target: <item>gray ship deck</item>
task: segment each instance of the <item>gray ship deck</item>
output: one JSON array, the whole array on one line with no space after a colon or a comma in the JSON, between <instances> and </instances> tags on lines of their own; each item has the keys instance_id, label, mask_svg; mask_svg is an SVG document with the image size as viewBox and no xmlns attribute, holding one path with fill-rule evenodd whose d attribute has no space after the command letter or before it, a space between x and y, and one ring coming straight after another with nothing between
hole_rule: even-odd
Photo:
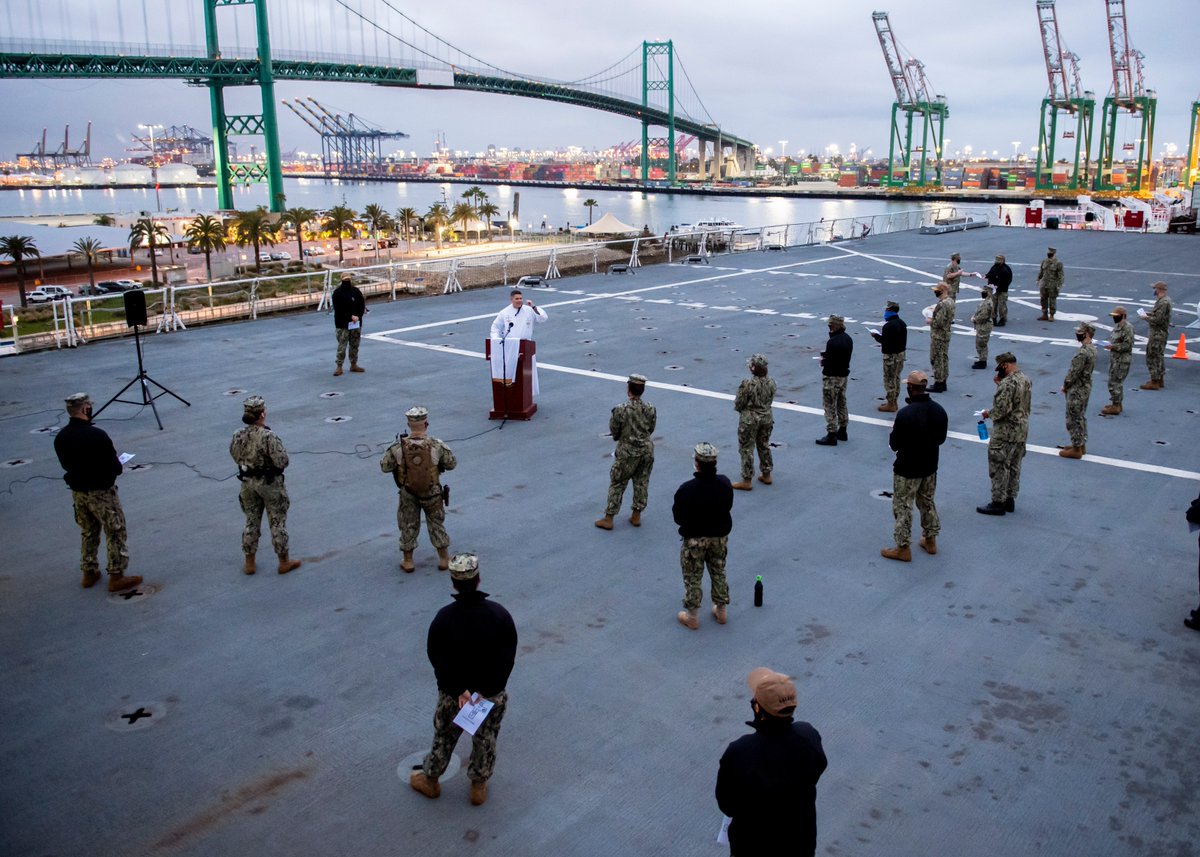
<instances>
[{"instance_id":1,"label":"gray ship deck","mask_svg":"<svg viewBox=\"0 0 1200 857\"><path fill-rule=\"evenodd\" d=\"M98 422L141 467L120 478L134 572L146 576L148 596L128 601L78 587L76 528L46 427L63 424L62 397L83 388L101 403L137 371L130 341L0 360L5 457L29 462L1 470L4 569L0 576L1 853L8 855L495 855L718 854L714 775L723 747L747 730L747 671L762 663L797 676L801 716L820 729L831 764L818 789L821 855L1153 855L1193 853L1200 836L1195 748L1200 745L1200 636L1180 623L1196 602L1196 543L1182 517L1200 478L1195 449L1200 366L1169 359L1166 390L1143 393L1144 358L1135 356L1122 417L1103 419L1107 358L1099 359L1089 411L1088 457L1072 462L1054 455L1066 438L1060 384L1073 350L1073 318L1106 319L1111 304L1149 305L1153 280L1169 282L1179 329L1193 321L1200 289L1195 238L989 229L947 236L895 235L788 252L716 257L713 265L641 268L635 276L582 276L528 292L551 316L538 330L542 393L536 418L492 432L482 340L506 289L372 305L362 357L368 374L332 378L332 320L315 312L147 338L147 371L193 405L159 399L165 432L135 406L113 405ZM981 272L1003 251L1015 270L1010 325L994 332L991 354L1011 348L1034 383L1034 413L1017 514L991 519L974 512L989 496L985 451L971 413L991 403L992 373L973 370L972 279L962 289L946 406L954 434L941 451L939 555L900 565L878 556L891 541L889 415L880 414L880 356L865 329L895 297L911 326L907 369L928 367L928 339L919 314L952 250ZM431 408L431 430L458 454L448 526L455 548L479 551L485 589L513 612L522 638L489 803L471 808L464 772L447 778L440 801L428 801L407 787L407 769L429 746L435 687L423 647L429 620L450 594L423 533L415 575L399 573L394 486L376 462L414 403ZM778 385L775 485L736 496L730 549L731 621L687 632L674 619L682 593L670 500L700 439L720 446L722 472L738 475L732 395L755 351L767 353ZM240 516L227 446L246 390L266 396L269 422L290 448L291 550L305 565L289 576L241 574ZM627 525L629 496L614 532L598 531L610 464L607 418L632 370L647 374L659 416L656 463L643 527ZM824 450L817 354L829 312L845 314L854 340L850 442ZM1068 269L1058 323L1038 323L1033 279L1049 238ZM154 714L126 732L110 729L141 706ZM766 606L750 606L754 575L765 578Z\"/></svg>"}]
</instances>

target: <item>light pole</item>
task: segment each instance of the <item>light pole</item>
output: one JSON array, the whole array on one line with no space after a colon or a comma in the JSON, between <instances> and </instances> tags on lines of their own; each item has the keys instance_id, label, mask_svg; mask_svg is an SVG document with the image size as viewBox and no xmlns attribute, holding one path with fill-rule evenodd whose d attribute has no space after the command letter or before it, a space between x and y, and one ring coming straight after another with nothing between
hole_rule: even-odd
<instances>
[{"instance_id":1,"label":"light pole","mask_svg":"<svg viewBox=\"0 0 1200 857\"><path fill-rule=\"evenodd\" d=\"M786 157L786 147L789 141L787 140L779 140L780 150L780 158L783 159Z\"/></svg>"},{"instance_id":2,"label":"light pole","mask_svg":"<svg viewBox=\"0 0 1200 857\"><path fill-rule=\"evenodd\" d=\"M1014 149L1013 159L1014 165L1017 161L1019 156L1019 148L1021 144L1021 141L1010 141Z\"/></svg>"},{"instance_id":3,"label":"light pole","mask_svg":"<svg viewBox=\"0 0 1200 857\"><path fill-rule=\"evenodd\" d=\"M157 171L157 156L154 138L154 130L163 128L162 124L140 124L138 127L149 131L151 158L152 179L154 183L156 198L156 211L161 213L161 203Z\"/></svg>"}]
</instances>

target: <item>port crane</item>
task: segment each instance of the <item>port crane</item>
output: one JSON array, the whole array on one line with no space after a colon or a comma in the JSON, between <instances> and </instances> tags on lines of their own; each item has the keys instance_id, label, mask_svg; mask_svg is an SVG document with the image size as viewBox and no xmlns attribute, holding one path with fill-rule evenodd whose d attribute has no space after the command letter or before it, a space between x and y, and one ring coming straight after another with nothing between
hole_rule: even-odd
<instances>
[{"instance_id":1,"label":"port crane","mask_svg":"<svg viewBox=\"0 0 1200 857\"><path fill-rule=\"evenodd\" d=\"M1130 47L1125 10L1125 0L1105 0L1113 77L1112 94L1104 99L1097 168L1094 189L1099 190L1123 190L1144 196L1150 193L1150 173L1157 99L1155 91L1145 89L1143 67L1144 54ZM1118 118L1124 112L1132 121L1140 119L1140 129L1136 143L1126 142L1123 147L1123 160L1129 160L1125 155L1137 149L1136 171L1131 176L1126 172L1125 181L1119 185L1114 179L1114 167Z\"/></svg>"},{"instance_id":2,"label":"port crane","mask_svg":"<svg viewBox=\"0 0 1200 857\"><path fill-rule=\"evenodd\" d=\"M336 172L342 174L375 174L383 171L382 141L390 139L407 139L409 135L400 131L386 132L369 125L351 112L346 118L332 112L309 96L307 99L296 98L292 101L283 100L283 104L321 136L322 148L322 163L326 175Z\"/></svg>"},{"instance_id":3,"label":"port crane","mask_svg":"<svg viewBox=\"0 0 1200 857\"><path fill-rule=\"evenodd\" d=\"M1190 189L1194 183L1200 182L1200 171L1198 163L1200 159L1200 98L1191 104L1191 120L1189 138L1189 144L1186 168L1182 181L1184 185Z\"/></svg>"},{"instance_id":4,"label":"port crane","mask_svg":"<svg viewBox=\"0 0 1200 857\"><path fill-rule=\"evenodd\" d=\"M949 112L945 95L931 95L923 64L914 57L903 61L887 12L873 12L872 17L896 95L896 100L892 106L888 172L884 182L891 187L922 186L927 185L930 144L933 148L934 185L942 184L944 124ZM913 147L914 124L918 115L921 119L921 144L918 150ZM913 177L913 153L919 153L918 178Z\"/></svg>"},{"instance_id":5,"label":"port crane","mask_svg":"<svg viewBox=\"0 0 1200 857\"><path fill-rule=\"evenodd\" d=\"M1089 188L1090 157L1095 101L1094 92L1082 90L1078 56L1064 48L1058 25L1054 0L1037 0L1037 12L1049 84L1048 96L1042 100L1036 170L1036 188L1040 190L1063 189L1076 190ZM1074 159L1064 181L1055 179L1056 152L1059 130L1059 117L1063 114L1063 139L1074 139Z\"/></svg>"}]
</instances>

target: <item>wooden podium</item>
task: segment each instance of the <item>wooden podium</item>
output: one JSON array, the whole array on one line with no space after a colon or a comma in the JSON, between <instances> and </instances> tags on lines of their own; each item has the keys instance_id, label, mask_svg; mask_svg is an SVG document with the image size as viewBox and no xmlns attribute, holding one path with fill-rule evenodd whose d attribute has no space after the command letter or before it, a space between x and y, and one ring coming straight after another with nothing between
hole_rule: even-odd
<instances>
[{"instance_id":1,"label":"wooden podium","mask_svg":"<svg viewBox=\"0 0 1200 857\"><path fill-rule=\"evenodd\" d=\"M494 420L503 419L530 420L538 407L533 400L532 385L533 374L532 367L532 360L536 352L536 342L529 340L522 340L519 344L519 352L513 380L507 383L501 379L492 378L493 407L489 414L489 419ZM491 338L485 339L485 351L489 366L489 376L491 372Z\"/></svg>"}]
</instances>

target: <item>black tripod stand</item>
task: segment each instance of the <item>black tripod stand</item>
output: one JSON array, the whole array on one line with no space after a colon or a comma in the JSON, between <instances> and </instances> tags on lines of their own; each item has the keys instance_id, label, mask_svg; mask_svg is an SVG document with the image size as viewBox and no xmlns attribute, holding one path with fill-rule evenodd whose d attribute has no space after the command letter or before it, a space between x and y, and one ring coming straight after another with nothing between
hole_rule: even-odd
<instances>
[{"instance_id":1,"label":"black tripod stand","mask_svg":"<svg viewBox=\"0 0 1200 857\"><path fill-rule=\"evenodd\" d=\"M138 363L138 374L102 406L93 413L93 419L111 404L116 401L129 404L149 405L153 412L160 431L164 428L156 408L155 399L165 394L169 394L190 408L190 403L149 376L144 369L142 347L140 342L139 325L134 325L136 350ZM120 398L131 386L139 383L142 394L142 401L127 400ZM151 395L149 383L159 388L161 392Z\"/></svg>"}]
</instances>

